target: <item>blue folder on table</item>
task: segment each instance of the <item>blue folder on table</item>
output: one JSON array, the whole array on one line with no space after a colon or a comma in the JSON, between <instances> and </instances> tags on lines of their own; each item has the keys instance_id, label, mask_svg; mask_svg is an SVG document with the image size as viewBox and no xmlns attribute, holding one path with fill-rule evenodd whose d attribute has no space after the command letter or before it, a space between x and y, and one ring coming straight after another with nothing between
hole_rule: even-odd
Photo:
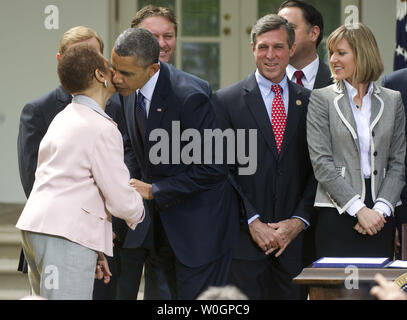
<instances>
[{"instance_id":1,"label":"blue folder on table","mask_svg":"<svg viewBox=\"0 0 407 320\"><path fill-rule=\"evenodd\" d=\"M360 268L384 268L390 262L389 258L380 258L375 257L369 258L342 257L341 257L323 257L314 262L313 265L314 268L344 268L348 266L354 266Z\"/></svg>"}]
</instances>

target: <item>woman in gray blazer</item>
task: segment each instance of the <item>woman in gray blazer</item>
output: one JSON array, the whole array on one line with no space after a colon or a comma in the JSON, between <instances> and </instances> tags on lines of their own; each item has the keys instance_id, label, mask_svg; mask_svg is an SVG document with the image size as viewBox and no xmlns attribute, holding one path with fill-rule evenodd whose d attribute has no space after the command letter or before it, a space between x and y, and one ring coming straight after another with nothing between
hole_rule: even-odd
<instances>
[{"instance_id":1,"label":"woman in gray blazer","mask_svg":"<svg viewBox=\"0 0 407 320\"><path fill-rule=\"evenodd\" d=\"M360 23L340 27L331 34L327 41L330 67L335 83L331 86L313 91L310 98L307 120L307 137L312 164L318 184L315 202L318 214L316 229L316 250L318 256L355 257L392 257L395 227L394 218L394 209L399 204L401 191L404 185L405 134L405 121L404 110L400 93L378 86L374 83L380 76L383 71L383 65L374 35L365 25Z\"/></svg>"}]
</instances>

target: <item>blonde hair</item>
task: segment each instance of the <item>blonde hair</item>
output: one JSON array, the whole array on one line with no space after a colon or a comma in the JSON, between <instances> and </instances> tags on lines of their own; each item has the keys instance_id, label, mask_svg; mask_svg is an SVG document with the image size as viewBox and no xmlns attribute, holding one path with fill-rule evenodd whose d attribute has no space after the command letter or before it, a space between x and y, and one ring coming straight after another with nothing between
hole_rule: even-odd
<instances>
[{"instance_id":1,"label":"blonde hair","mask_svg":"<svg viewBox=\"0 0 407 320\"><path fill-rule=\"evenodd\" d=\"M331 33L327 40L328 56L330 60L334 50L342 39L346 40L352 49L355 59L355 71L352 78L353 83L369 83L378 80L384 70L384 67L377 44L376 40L372 32L367 26L362 23L356 23L358 24L346 25L341 26ZM329 65L333 75L333 72L331 62Z\"/></svg>"},{"instance_id":2,"label":"blonde hair","mask_svg":"<svg viewBox=\"0 0 407 320\"><path fill-rule=\"evenodd\" d=\"M101 52L103 55L104 45L103 41L97 32L87 27L82 26L78 26L70 29L64 33L60 40L58 51L61 55L67 50L67 47L75 43L83 41L90 39L94 37L99 43L101 50Z\"/></svg>"}]
</instances>

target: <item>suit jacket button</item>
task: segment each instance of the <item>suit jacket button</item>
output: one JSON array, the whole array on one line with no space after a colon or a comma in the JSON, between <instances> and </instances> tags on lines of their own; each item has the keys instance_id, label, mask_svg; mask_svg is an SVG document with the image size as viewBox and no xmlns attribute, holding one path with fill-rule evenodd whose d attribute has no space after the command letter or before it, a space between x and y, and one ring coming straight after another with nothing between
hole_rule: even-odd
<instances>
[{"instance_id":1,"label":"suit jacket button","mask_svg":"<svg viewBox=\"0 0 407 320\"><path fill-rule=\"evenodd\" d=\"M376 150L373 155L374 155L375 158L378 154L378 152Z\"/></svg>"},{"instance_id":2,"label":"suit jacket button","mask_svg":"<svg viewBox=\"0 0 407 320\"><path fill-rule=\"evenodd\" d=\"M372 135L372 137L375 137L375 134L373 130Z\"/></svg>"},{"instance_id":3,"label":"suit jacket button","mask_svg":"<svg viewBox=\"0 0 407 320\"><path fill-rule=\"evenodd\" d=\"M374 170L373 174L376 176L378 174L377 170Z\"/></svg>"}]
</instances>

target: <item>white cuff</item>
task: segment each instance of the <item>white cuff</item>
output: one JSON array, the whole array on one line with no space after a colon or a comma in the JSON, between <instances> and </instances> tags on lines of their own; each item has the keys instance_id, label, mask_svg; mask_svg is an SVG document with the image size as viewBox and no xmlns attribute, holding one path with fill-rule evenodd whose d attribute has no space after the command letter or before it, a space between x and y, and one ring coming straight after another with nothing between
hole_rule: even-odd
<instances>
[{"instance_id":1,"label":"white cuff","mask_svg":"<svg viewBox=\"0 0 407 320\"><path fill-rule=\"evenodd\" d=\"M257 214L255 215L248 220L248 224L249 224L255 220L255 219L259 217L259 214Z\"/></svg>"},{"instance_id":2,"label":"white cuff","mask_svg":"<svg viewBox=\"0 0 407 320\"><path fill-rule=\"evenodd\" d=\"M392 211L391 210L389 206L385 203L381 201L377 201L379 202L376 202L373 208L373 210L377 211L382 214L383 214L384 217L388 217L390 216Z\"/></svg>"},{"instance_id":3,"label":"white cuff","mask_svg":"<svg viewBox=\"0 0 407 320\"><path fill-rule=\"evenodd\" d=\"M366 205L359 199L356 199L350 206L347 210L347 213L351 216L355 217L357 212Z\"/></svg>"}]
</instances>

